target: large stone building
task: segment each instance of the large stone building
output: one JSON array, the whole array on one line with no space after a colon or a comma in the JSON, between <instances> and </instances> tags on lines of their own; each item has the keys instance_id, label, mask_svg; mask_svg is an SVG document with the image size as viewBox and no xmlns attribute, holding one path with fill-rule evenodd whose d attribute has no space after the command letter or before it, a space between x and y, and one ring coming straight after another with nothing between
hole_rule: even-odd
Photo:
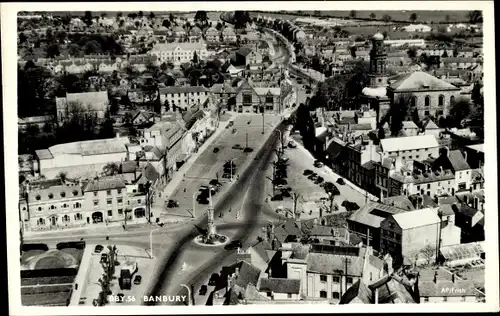
<instances>
[{"instance_id":1,"label":"large stone building","mask_svg":"<svg viewBox=\"0 0 500 316\"><path fill-rule=\"evenodd\" d=\"M207 50L206 44L202 42L176 42L172 43L160 43L155 45L149 54L157 56L160 63L165 62L172 62L175 64L180 64L184 63L189 62L193 59L195 52L199 59L206 59L209 54Z\"/></svg>"},{"instance_id":2,"label":"large stone building","mask_svg":"<svg viewBox=\"0 0 500 316\"><path fill-rule=\"evenodd\" d=\"M56 108L57 120L60 124L70 119L74 115L90 116L99 119L104 119L109 106L108 91L99 91L97 92L67 93L65 97L56 97Z\"/></svg>"},{"instance_id":3,"label":"large stone building","mask_svg":"<svg viewBox=\"0 0 500 316\"><path fill-rule=\"evenodd\" d=\"M160 100L163 106L167 100L171 110L173 106L184 109L185 110L192 106L204 104L207 99L209 94L209 90L202 86L183 86L179 87L167 87L159 89Z\"/></svg>"}]
</instances>

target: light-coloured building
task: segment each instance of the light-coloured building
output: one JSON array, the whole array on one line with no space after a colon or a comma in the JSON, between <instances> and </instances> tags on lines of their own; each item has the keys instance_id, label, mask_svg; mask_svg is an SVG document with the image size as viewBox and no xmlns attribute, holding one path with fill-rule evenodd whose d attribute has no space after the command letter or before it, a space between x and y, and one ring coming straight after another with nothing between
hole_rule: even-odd
<instances>
[{"instance_id":1,"label":"light-coloured building","mask_svg":"<svg viewBox=\"0 0 500 316\"><path fill-rule=\"evenodd\" d=\"M439 144L435 136L436 135L421 135L419 136L413 136L393 138L387 138L380 141L381 152L380 153L382 159L389 158L401 157L402 163L413 160L421 161L431 157L437 158L439 154Z\"/></svg>"},{"instance_id":2,"label":"light-coloured building","mask_svg":"<svg viewBox=\"0 0 500 316\"><path fill-rule=\"evenodd\" d=\"M200 60L205 59L209 56L207 49L206 44L202 42L176 42L172 43L159 43L154 46L150 52L151 55L156 55L160 63L167 62L172 62L175 64L179 64L188 62L192 62L195 52Z\"/></svg>"},{"instance_id":3,"label":"light-coloured building","mask_svg":"<svg viewBox=\"0 0 500 316\"><path fill-rule=\"evenodd\" d=\"M207 99L209 95L209 90L202 86L181 86L179 87L167 87L159 89L160 99L162 106L167 101L171 110L174 105L183 109L187 109L192 106L204 104Z\"/></svg>"},{"instance_id":4,"label":"light-coloured building","mask_svg":"<svg viewBox=\"0 0 500 316\"><path fill-rule=\"evenodd\" d=\"M34 170L36 174L44 175L49 178L58 174L52 174L51 170L68 172L68 176L78 176L71 173L81 171L86 168L97 166L98 171L107 163L114 162L118 163L127 159L127 146L130 142L128 137L118 137L117 138L94 140L60 144L52 146L47 149L35 150Z\"/></svg>"},{"instance_id":5,"label":"light-coloured building","mask_svg":"<svg viewBox=\"0 0 500 316\"><path fill-rule=\"evenodd\" d=\"M416 136L419 130L417 125L412 121L403 121L402 124L403 125L402 130L403 131L405 136Z\"/></svg>"},{"instance_id":6,"label":"light-coloured building","mask_svg":"<svg viewBox=\"0 0 500 316\"><path fill-rule=\"evenodd\" d=\"M223 29L221 33L222 34L222 38L224 42L228 42L232 43L237 41L237 36L233 28L229 27L227 27Z\"/></svg>"},{"instance_id":7,"label":"light-coloured building","mask_svg":"<svg viewBox=\"0 0 500 316\"><path fill-rule=\"evenodd\" d=\"M221 32L214 27L209 27L205 32L205 40L208 42L219 42L221 37Z\"/></svg>"},{"instance_id":8,"label":"light-coloured building","mask_svg":"<svg viewBox=\"0 0 500 316\"><path fill-rule=\"evenodd\" d=\"M418 284L418 291L420 298L420 303L471 303L477 302L478 293L474 285L474 280L464 280L455 275L439 269L440 270L428 271L419 271L420 276Z\"/></svg>"}]
</instances>

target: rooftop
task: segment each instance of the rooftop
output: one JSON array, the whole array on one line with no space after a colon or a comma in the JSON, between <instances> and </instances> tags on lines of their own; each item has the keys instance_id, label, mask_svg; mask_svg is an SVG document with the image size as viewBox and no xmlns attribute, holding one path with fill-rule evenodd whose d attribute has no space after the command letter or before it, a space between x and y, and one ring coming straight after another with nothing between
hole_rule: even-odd
<instances>
[{"instance_id":1,"label":"rooftop","mask_svg":"<svg viewBox=\"0 0 500 316\"><path fill-rule=\"evenodd\" d=\"M390 152L408 150L424 149L429 148L439 147L439 144L437 140L435 135L420 135L414 136L381 139L380 144L384 152Z\"/></svg>"},{"instance_id":2,"label":"rooftop","mask_svg":"<svg viewBox=\"0 0 500 316\"><path fill-rule=\"evenodd\" d=\"M262 278L260 281L259 291L264 292L284 293L289 294L299 294L300 290L300 279L276 278Z\"/></svg>"},{"instance_id":3,"label":"rooftop","mask_svg":"<svg viewBox=\"0 0 500 316\"><path fill-rule=\"evenodd\" d=\"M392 217L403 230L408 229L430 225L439 223L440 220L435 209L429 208L424 209L416 210L409 212L405 212L397 214L392 215Z\"/></svg>"},{"instance_id":4,"label":"rooftop","mask_svg":"<svg viewBox=\"0 0 500 316\"><path fill-rule=\"evenodd\" d=\"M89 181L85 187L83 192L99 191L126 188L124 179L122 175L113 175L115 176L110 176L104 177Z\"/></svg>"},{"instance_id":5,"label":"rooftop","mask_svg":"<svg viewBox=\"0 0 500 316\"><path fill-rule=\"evenodd\" d=\"M176 86L173 86L169 87L159 88L159 93L162 94L171 94L192 93L206 92L210 91L206 88L202 86L180 86L174 87Z\"/></svg>"},{"instance_id":6,"label":"rooftop","mask_svg":"<svg viewBox=\"0 0 500 316\"><path fill-rule=\"evenodd\" d=\"M467 162L466 162L465 158L460 150L453 150L449 152L449 154L448 158L452 166L455 171L459 171L471 169Z\"/></svg>"},{"instance_id":7,"label":"rooftop","mask_svg":"<svg viewBox=\"0 0 500 316\"><path fill-rule=\"evenodd\" d=\"M28 193L28 203L38 203L50 201L59 201L72 198L79 198L84 197L81 188L77 185L55 185L57 186L52 186L34 190Z\"/></svg>"},{"instance_id":8,"label":"rooftop","mask_svg":"<svg viewBox=\"0 0 500 316\"><path fill-rule=\"evenodd\" d=\"M52 146L45 150L36 151L37 155L41 155L40 159L49 159L57 156L68 155L80 155L85 156L116 153L124 153L128 151L125 145L130 143L128 137L120 137L118 138L104 139L84 141L60 144Z\"/></svg>"},{"instance_id":9,"label":"rooftop","mask_svg":"<svg viewBox=\"0 0 500 316\"><path fill-rule=\"evenodd\" d=\"M415 210L415 209L412 203L407 196L403 195L398 195L400 196L395 196L387 197L383 199L383 204L390 205L394 207L409 211Z\"/></svg>"},{"instance_id":10,"label":"rooftop","mask_svg":"<svg viewBox=\"0 0 500 316\"><path fill-rule=\"evenodd\" d=\"M448 91L459 90L461 89L441 79L435 77L425 72L421 71L416 71L411 73L400 76L398 80L390 84L389 88L396 92L413 91Z\"/></svg>"},{"instance_id":11,"label":"rooftop","mask_svg":"<svg viewBox=\"0 0 500 316\"><path fill-rule=\"evenodd\" d=\"M383 204L376 202L370 201L354 213L349 217L349 221L363 224L375 228L379 228L382 221L392 215L408 211L403 209Z\"/></svg>"}]
</instances>

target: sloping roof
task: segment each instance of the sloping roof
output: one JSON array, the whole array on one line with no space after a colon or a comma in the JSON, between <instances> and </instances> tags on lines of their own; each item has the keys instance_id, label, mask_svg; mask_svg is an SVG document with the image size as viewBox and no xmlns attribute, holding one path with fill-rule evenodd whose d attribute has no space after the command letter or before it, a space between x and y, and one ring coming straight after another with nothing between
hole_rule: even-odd
<instances>
[{"instance_id":1,"label":"sloping roof","mask_svg":"<svg viewBox=\"0 0 500 316\"><path fill-rule=\"evenodd\" d=\"M435 135L419 135L417 136L400 137L394 138L390 138L382 139L380 142L383 152L389 152L407 150L412 150L439 147L439 144L437 140Z\"/></svg>"},{"instance_id":2,"label":"sloping roof","mask_svg":"<svg viewBox=\"0 0 500 316\"><path fill-rule=\"evenodd\" d=\"M440 223L440 220L435 209L429 208L424 209L416 210L409 212L405 212L392 215L392 217L398 224L403 230L408 229Z\"/></svg>"},{"instance_id":3,"label":"sloping roof","mask_svg":"<svg viewBox=\"0 0 500 316\"><path fill-rule=\"evenodd\" d=\"M113 175L115 176L111 176L99 178L95 180L90 180L92 181L88 182L84 189L84 192L97 191L109 190L113 189L126 188L124 179L122 175Z\"/></svg>"},{"instance_id":4,"label":"sloping roof","mask_svg":"<svg viewBox=\"0 0 500 316\"><path fill-rule=\"evenodd\" d=\"M236 53L240 55L245 56L249 55L252 51L253 50L247 47L241 47Z\"/></svg>"},{"instance_id":5,"label":"sloping roof","mask_svg":"<svg viewBox=\"0 0 500 316\"><path fill-rule=\"evenodd\" d=\"M254 266L250 263L246 261L241 261L231 267L239 268L239 273L235 280L234 279L235 284L244 288L250 283L256 286L258 282L261 272L258 268Z\"/></svg>"},{"instance_id":6,"label":"sloping roof","mask_svg":"<svg viewBox=\"0 0 500 316\"><path fill-rule=\"evenodd\" d=\"M407 211L402 209L372 201L368 201L363 207L356 211L349 217L349 221L364 224L371 227L378 228L380 227L380 224L383 220L391 215L401 213Z\"/></svg>"},{"instance_id":7,"label":"sloping roof","mask_svg":"<svg viewBox=\"0 0 500 316\"><path fill-rule=\"evenodd\" d=\"M46 159L50 159L54 158L49 149L42 149L40 150L35 150L35 153L37 157L41 160Z\"/></svg>"},{"instance_id":8,"label":"sloping roof","mask_svg":"<svg viewBox=\"0 0 500 316\"><path fill-rule=\"evenodd\" d=\"M56 185L58 186L52 186L39 189L35 189L31 191L28 195L28 203L34 203L52 201L57 201L74 198L82 197L83 195L81 188L78 186Z\"/></svg>"},{"instance_id":9,"label":"sloping roof","mask_svg":"<svg viewBox=\"0 0 500 316\"><path fill-rule=\"evenodd\" d=\"M66 98L56 98L56 104L64 107L68 106L68 103L80 103L83 109L91 111L91 110L98 111L106 111L109 102L108 95L108 91L96 91L94 92L72 93L67 93Z\"/></svg>"},{"instance_id":10,"label":"sloping roof","mask_svg":"<svg viewBox=\"0 0 500 316\"><path fill-rule=\"evenodd\" d=\"M350 302L357 303L372 304L372 292L361 279L360 279L347 290L342 297L339 304L349 304Z\"/></svg>"},{"instance_id":11,"label":"sloping roof","mask_svg":"<svg viewBox=\"0 0 500 316\"><path fill-rule=\"evenodd\" d=\"M430 118L424 125L424 127L426 130L429 129L439 129L439 128Z\"/></svg>"},{"instance_id":12,"label":"sloping roof","mask_svg":"<svg viewBox=\"0 0 500 316\"><path fill-rule=\"evenodd\" d=\"M169 87L159 88L159 93L162 94L166 94L187 93L191 93L206 92L210 91L208 89L202 86L182 86L174 87L176 86L173 86Z\"/></svg>"},{"instance_id":13,"label":"sloping roof","mask_svg":"<svg viewBox=\"0 0 500 316\"><path fill-rule=\"evenodd\" d=\"M347 265L347 274L351 276L361 276L363 271L364 261L364 256L366 252L366 248L360 248L359 256L347 256L340 254L324 253L310 252L306 258L307 262L307 272L329 274L333 274L337 271L345 271L346 267L346 263L345 259L348 258Z\"/></svg>"},{"instance_id":14,"label":"sloping roof","mask_svg":"<svg viewBox=\"0 0 500 316\"><path fill-rule=\"evenodd\" d=\"M416 71L405 75L400 79L394 83L390 84L389 88L397 92L410 91L424 91L435 90L439 91L454 90L459 90L461 89L445 81L435 77L425 72L421 71Z\"/></svg>"},{"instance_id":15,"label":"sloping roof","mask_svg":"<svg viewBox=\"0 0 500 316\"><path fill-rule=\"evenodd\" d=\"M264 292L284 293L299 294L300 290L300 279L276 278L262 278L260 281L259 291Z\"/></svg>"},{"instance_id":16,"label":"sloping roof","mask_svg":"<svg viewBox=\"0 0 500 316\"><path fill-rule=\"evenodd\" d=\"M475 296L477 292L476 291L472 280L456 280L455 282L448 280L439 280L433 281L419 281L419 293L420 297L452 297L471 296Z\"/></svg>"},{"instance_id":17,"label":"sloping roof","mask_svg":"<svg viewBox=\"0 0 500 316\"><path fill-rule=\"evenodd\" d=\"M403 128L406 129L416 129L418 128L416 124L412 121L403 121L402 124L403 124Z\"/></svg>"},{"instance_id":18,"label":"sloping roof","mask_svg":"<svg viewBox=\"0 0 500 316\"><path fill-rule=\"evenodd\" d=\"M410 211L415 210L415 209L412 203L407 196L403 195L398 195L400 196L393 196L384 198L383 201L384 204L399 208L405 210Z\"/></svg>"},{"instance_id":19,"label":"sloping roof","mask_svg":"<svg viewBox=\"0 0 500 316\"><path fill-rule=\"evenodd\" d=\"M449 154L448 158L454 170L457 171L466 170L471 169L460 150L454 150L449 152Z\"/></svg>"},{"instance_id":20,"label":"sloping roof","mask_svg":"<svg viewBox=\"0 0 500 316\"><path fill-rule=\"evenodd\" d=\"M159 174L154 166L150 163L148 163L144 168L142 172L142 177L153 183L159 178Z\"/></svg>"},{"instance_id":21,"label":"sloping roof","mask_svg":"<svg viewBox=\"0 0 500 316\"><path fill-rule=\"evenodd\" d=\"M172 51L176 49L178 47L182 50L187 50L191 51L195 50L197 51L201 50L205 48L204 44L197 42L175 42L171 43L159 43L153 46L152 50L153 52L158 51Z\"/></svg>"},{"instance_id":22,"label":"sloping roof","mask_svg":"<svg viewBox=\"0 0 500 316\"><path fill-rule=\"evenodd\" d=\"M120 168L120 173L124 174L127 173L135 173L135 172L138 167L138 162L129 160L130 161L125 161L121 163Z\"/></svg>"},{"instance_id":23,"label":"sloping roof","mask_svg":"<svg viewBox=\"0 0 500 316\"><path fill-rule=\"evenodd\" d=\"M52 156L58 156L66 154L71 155L80 155L84 156L104 154L119 153L124 153L128 151L125 145L130 143L128 137L121 137L119 138L115 138L95 140L84 141L60 144L52 146L48 148Z\"/></svg>"}]
</instances>

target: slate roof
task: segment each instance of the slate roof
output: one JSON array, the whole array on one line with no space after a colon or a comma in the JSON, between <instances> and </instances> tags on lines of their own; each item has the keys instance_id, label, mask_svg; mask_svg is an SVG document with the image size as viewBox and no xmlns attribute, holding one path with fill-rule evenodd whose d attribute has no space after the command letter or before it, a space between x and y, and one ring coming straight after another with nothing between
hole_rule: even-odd
<instances>
[{"instance_id":1,"label":"slate roof","mask_svg":"<svg viewBox=\"0 0 500 316\"><path fill-rule=\"evenodd\" d=\"M229 267L234 273L236 268L239 268L239 275L233 280L235 284L243 288L244 288L250 283L256 286L260 277L261 271L250 263L246 261L241 261Z\"/></svg>"},{"instance_id":2,"label":"slate roof","mask_svg":"<svg viewBox=\"0 0 500 316\"><path fill-rule=\"evenodd\" d=\"M150 163L148 163L144 168L142 172L142 176L141 179L146 179L151 182L154 183L159 179L159 174L154 166Z\"/></svg>"},{"instance_id":3,"label":"slate roof","mask_svg":"<svg viewBox=\"0 0 500 316\"><path fill-rule=\"evenodd\" d=\"M448 280L442 280L438 279L435 283L433 280L429 281L419 281L419 291L420 297L452 297L471 296L475 296L477 292L476 291L472 280L455 280L455 282Z\"/></svg>"},{"instance_id":4,"label":"slate roof","mask_svg":"<svg viewBox=\"0 0 500 316\"><path fill-rule=\"evenodd\" d=\"M321 252L321 253L310 251L306 258L307 264L307 270L308 272L324 274L337 274L337 271L345 271L346 267L345 260L346 256L341 254ZM348 256L347 269L347 274L351 276L361 276L363 271L364 261L364 257L366 252L366 248L360 248L359 255L357 256ZM330 245L321 245L325 247Z\"/></svg>"},{"instance_id":5,"label":"slate roof","mask_svg":"<svg viewBox=\"0 0 500 316\"><path fill-rule=\"evenodd\" d=\"M415 209L412 203L408 197L404 195L398 195L400 196L395 196L387 197L383 199L383 204L390 205L399 208L403 210L410 211L415 210Z\"/></svg>"},{"instance_id":6,"label":"slate roof","mask_svg":"<svg viewBox=\"0 0 500 316\"><path fill-rule=\"evenodd\" d=\"M392 217L401 228L402 230L425 226L439 223L440 220L435 209L429 208L424 209L416 210L413 211L400 213L392 215Z\"/></svg>"},{"instance_id":7,"label":"slate roof","mask_svg":"<svg viewBox=\"0 0 500 316\"><path fill-rule=\"evenodd\" d=\"M99 191L115 189L124 188L126 187L124 179L122 175L113 175L115 176L102 177L95 180L93 180L89 181L83 190L84 192Z\"/></svg>"},{"instance_id":8,"label":"slate roof","mask_svg":"<svg viewBox=\"0 0 500 316\"><path fill-rule=\"evenodd\" d=\"M393 214L403 213L407 211L402 209L372 201L368 201L365 205L351 215L348 220L354 222L363 224L371 227L378 228L380 227L380 223L386 218ZM384 218L383 215L388 215Z\"/></svg>"},{"instance_id":9,"label":"slate roof","mask_svg":"<svg viewBox=\"0 0 500 316\"><path fill-rule=\"evenodd\" d=\"M393 83L388 87L396 92L413 91L455 91L461 89L441 79L435 77L425 72L421 71L416 71L411 73L403 75L400 79Z\"/></svg>"},{"instance_id":10,"label":"slate roof","mask_svg":"<svg viewBox=\"0 0 500 316\"><path fill-rule=\"evenodd\" d=\"M105 154L118 153L123 153L127 152L126 144L130 143L128 137L119 137L121 138L116 138L93 140L76 142L60 144L52 146L48 148L48 149L53 157L67 154L70 155L80 155L85 156ZM44 155L47 153L42 153L40 154Z\"/></svg>"},{"instance_id":11,"label":"slate roof","mask_svg":"<svg viewBox=\"0 0 500 316\"><path fill-rule=\"evenodd\" d=\"M167 94L186 93L208 92L209 90L206 88L202 86L179 86L177 87L169 87L159 88L159 93L162 94Z\"/></svg>"},{"instance_id":12,"label":"slate roof","mask_svg":"<svg viewBox=\"0 0 500 316\"><path fill-rule=\"evenodd\" d=\"M132 161L128 160L130 161L124 161L120 166L120 173L124 174L125 173L135 173L135 172L138 167L138 162L136 161Z\"/></svg>"},{"instance_id":13,"label":"slate roof","mask_svg":"<svg viewBox=\"0 0 500 316\"><path fill-rule=\"evenodd\" d=\"M382 139L380 142L383 151L388 152L408 150L423 149L430 148L439 147L439 144L435 136L436 135L420 135L418 136L412 136L404 137L390 138Z\"/></svg>"},{"instance_id":14,"label":"slate roof","mask_svg":"<svg viewBox=\"0 0 500 316\"><path fill-rule=\"evenodd\" d=\"M242 56L246 56L245 57L251 53L253 51L250 48L246 47L241 47L236 53Z\"/></svg>"},{"instance_id":15,"label":"slate roof","mask_svg":"<svg viewBox=\"0 0 500 316\"><path fill-rule=\"evenodd\" d=\"M439 129L439 128L433 121L429 119L424 125L424 127L426 130L429 129Z\"/></svg>"},{"instance_id":16,"label":"slate roof","mask_svg":"<svg viewBox=\"0 0 500 316\"><path fill-rule=\"evenodd\" d=\"M79 186L55 185L57 186L52 186L33 190L28 193L28 203L38 203L50 201L55 201L53 202L74 198L83 197L83 192ZM52 195L52 198L48 197ZM38 196L41 199L37 199Z\"/></svg>"},{"instance_id":17,"label":"slate roof","mask_svg":"<svg viewBox=\"0 0 500 316\"><path fill-rule=\"evenodd\" d=\"M259 291L264 292L284 293L299 294L300 290L300 279L276 278L262 278L260 281Z\"/></svg>"},{"instance_id":18,"label":"slate roof","mask_svg":"<svg viewBox=\"0 0 500 316\"><path fill-rule=\"evenodd\" d=\"M342 297L339 304L348 304L351 302L356 303L371 304L372 298L372 292L361 279L360 279L347 290Z\"/></svg>"},{"instance_id":19,"label":"slate roof","mask_svg":"<svg viewBox=\"0 0 500 316\"><path fill-rule=\"evenodd\" d=\"M459 171L471 169L460 150L454 150L449 152L449 156L448 158L452 166L455 171Z\"/></svg>"},{"instance_id":20,"label":"slate roof","mask_svg":"<svg viewBox=\"0 0 500 316\"><path fill-rule=\"evenodd\" d=\"M201 43L197 42L175 42L171 43L159 43L153 46L153 47L151 51L153 52L160 51L172 51L176 49L178 46L182 50L197 51L202 50L206 47Z\"/></svg>"}]
</instances>

